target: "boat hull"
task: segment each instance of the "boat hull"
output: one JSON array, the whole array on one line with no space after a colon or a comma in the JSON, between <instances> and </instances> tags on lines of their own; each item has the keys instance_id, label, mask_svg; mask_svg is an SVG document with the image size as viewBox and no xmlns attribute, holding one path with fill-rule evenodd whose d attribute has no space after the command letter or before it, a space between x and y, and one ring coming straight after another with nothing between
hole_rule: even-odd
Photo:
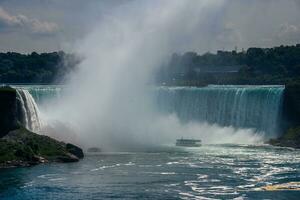
<instances>
[{"instance_id":1,"label":"boat hull","mask_svg":"<svg viewBox=\"0 0 300 200\"><path fill-rule=\"evenodd\" d=\"M201 145L201 140L189 139L185 139L181 138L183 139L177 139L176 142L176 146L189 147L200 147Z\"/></svg>"},{"instance_id":2,"label":"boat hull","mask_svg":"<svg viewBox=\"0 0 300 200\"><path fill-rule=\"evenodd\" d=\"M187 147L201 147L201 144L176 144L176 146Z\"/></svg>"}]
</instances>

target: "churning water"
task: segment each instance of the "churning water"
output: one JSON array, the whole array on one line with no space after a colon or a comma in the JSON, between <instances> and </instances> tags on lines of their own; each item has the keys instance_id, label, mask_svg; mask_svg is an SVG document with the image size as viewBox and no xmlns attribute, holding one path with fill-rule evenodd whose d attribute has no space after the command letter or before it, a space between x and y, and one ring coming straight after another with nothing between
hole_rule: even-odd
<instances>
[{"instance_id":1,"label":"churning water","mask_svg":"<svg viewBox=\"0 0 300 200\"><path fill-rule=\"evenodd\" d=\"M105 153L97 155L89 155L78 163L66 164L45 164L28 168L0 170L0 199L7 200L56 199L170 199L291 199L299 199L300 191L263 191L261 187L272 184L300 181L300 156L299 151L267 146L235 145L210 145L199 148L181 149L176 147L144 152L137 152Z\"/></svg>"}]
</instances>

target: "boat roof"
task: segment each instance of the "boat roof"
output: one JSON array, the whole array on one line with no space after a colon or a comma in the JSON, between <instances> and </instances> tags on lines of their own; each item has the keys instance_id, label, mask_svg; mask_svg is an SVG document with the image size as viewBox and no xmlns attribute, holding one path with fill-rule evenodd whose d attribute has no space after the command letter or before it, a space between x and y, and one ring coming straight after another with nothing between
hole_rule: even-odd
<instances>
[{"instance_id":1,"label":"boat roof","mask_svg":"<svg viewBox=\"0 0 300 200\"><path fill-rule=\"evenodd\" d=\"M182 139L177 139L177 141L184 141L197 142L201 142L201 140L197 139L186 139L180 138Z\"/></svg>"}]
</instances>

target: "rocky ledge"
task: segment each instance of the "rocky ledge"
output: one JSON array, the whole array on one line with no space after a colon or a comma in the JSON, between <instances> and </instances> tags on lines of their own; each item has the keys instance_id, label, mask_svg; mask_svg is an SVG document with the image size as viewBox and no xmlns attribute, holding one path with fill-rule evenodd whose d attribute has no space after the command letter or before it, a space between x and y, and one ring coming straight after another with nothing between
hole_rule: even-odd
<instances>
[{"instance_id":1,"label":"rocky ledge","mask_svg":"<svg viewBox=\"0 0 300 200\"><path fill-rule=\"evenodd\" d=\"M21 108L26 108L29 106L21 105L22 102L18 98L16 89L8 86L5 86L0 88L0 163L0 168L24 166L29 166L47 162L75 162L84 157L82 149L72 144L67 144L63 142L60 142L47 136L34 133L25 128L25 126Z\"/></svg>"},{"instance_id":2,"label":"rocky ledge","mask_svg":"<svg viewBox=\"0 0 300 200\"><path fill-rule=\"evenodd\" d=\"M272 139L268 141L268 145L269 144L276 146L285 147L300 148L300 127L294 127L296 128L292 128L288 129L286 133L282 136L276 139Z\"/></svg>"},{"instance_id":3,"label":"rocky ledge","mask_svg":"<svg viewBox=\"0 0 300 200\"><path fill-rule=\"evenodd\" d=\"M53 139L47 136L39 135L28 130L22 127L18 129L11 131L6 135L0 139L0 168L16 167L23 166L30 166L35 165L40 163L53 162L76 162L84 156L82 150L78 147L72 144L67 144Z\"/></svg>"}]
</instances>

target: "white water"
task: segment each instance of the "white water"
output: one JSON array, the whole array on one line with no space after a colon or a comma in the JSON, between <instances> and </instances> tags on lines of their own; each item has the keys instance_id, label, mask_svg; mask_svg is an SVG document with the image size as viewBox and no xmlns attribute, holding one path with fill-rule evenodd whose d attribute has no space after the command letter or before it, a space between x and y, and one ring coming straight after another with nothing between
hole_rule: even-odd
<instances>
[{"instance_id":1,"label":"white water","mask_svg":"<svg viewBox=\"0 0 300 200\"><path fill-rule=\"evenodd\" d=\"M21 115L23 125L28 129L32 131L38 132L41 130L42 126L42 122L40 117L40 113L37 105L31 94L27 91L29 90L21 89L17 89L19 88L16 89L17 93L17 98L19 101L21 109Z\"/></svg>"},{"instance_id":2,"label":"white water","mask_svg":"<svg viewBox=\"0 0 300 200\"><path fill-rule=\"evenodd\" d=\"M232 126L238 128L251 128L255 130L255 132L264 132L266 137L269 138L278 136L284 86L257 86L221 85L208 85L210 86L200 88L192 87L161 87L155 92L158 109L163 112L170 113L175 113L181 121L186 122L190 121L207 122L211 124L217 124L221 126Z\"/></svg>"}]
</instances>

